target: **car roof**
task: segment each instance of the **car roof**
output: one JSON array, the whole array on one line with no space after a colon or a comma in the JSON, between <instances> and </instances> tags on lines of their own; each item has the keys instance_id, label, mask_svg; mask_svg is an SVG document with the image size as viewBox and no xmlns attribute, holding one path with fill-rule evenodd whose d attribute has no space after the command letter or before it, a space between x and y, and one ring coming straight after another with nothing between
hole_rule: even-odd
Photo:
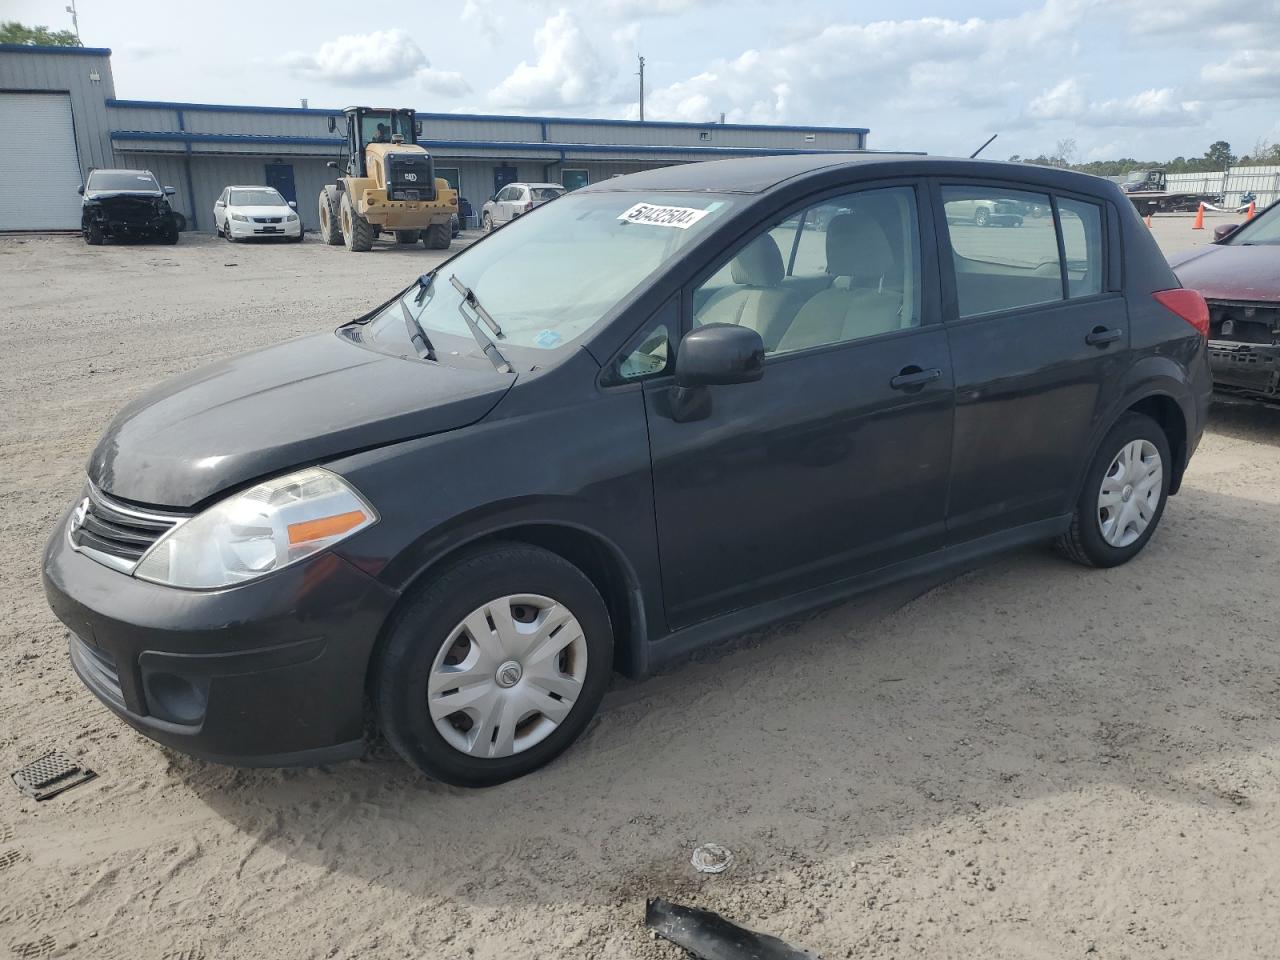
<instances>
[{"instance_id":1,"label":"car roof","mask_svg":"<svg viewBox=\"0 0 1280 960\"><path fill-rule=\"evenodd\" d=\"M271 190L277 192L276 188L265 185L244 184L234 185L228 185L226 189L243 189L266 190Z\"/></svg>"},{"instance_id":2,"label":"car roof","mask_svg":"<svg viewBox=\"0 0 1280 960\"><path fill-rule=\"evenodd\" d=\"M509 183L508 186L536 187L544 188L567 189L561 184L550 182L537 182L520 181Z\"/></svg>"},{"instance_id":3,"label":"car roof","mask_svg":"<svg viewBox=\"0 0 1280 960\"><path fill-rule=\"evenodd\" d=\"M90 176L96 173L140 174L144 173L154 177L154 174L149 169L133 168L95 168L90 171Z\"/></svg>"},{"instance_id":4,"label":"car roof","mask_svg":"<svg viewBox=\"0 0 1280 960\"><path fill-rule=\"evenodd\" d=\"M841 169L865 173L866 177L921 176L959 176L971 179L1016 180L1026 184L1098 194L1119 190L1117 186L1101 178L1072 171L1023 163L870 151L860 153L812 154L733 158L668 166L608 179L580 189L589 192L636 190L672 192L706 192L760 194L793 181Z\"/></svg>"}]
</instances>

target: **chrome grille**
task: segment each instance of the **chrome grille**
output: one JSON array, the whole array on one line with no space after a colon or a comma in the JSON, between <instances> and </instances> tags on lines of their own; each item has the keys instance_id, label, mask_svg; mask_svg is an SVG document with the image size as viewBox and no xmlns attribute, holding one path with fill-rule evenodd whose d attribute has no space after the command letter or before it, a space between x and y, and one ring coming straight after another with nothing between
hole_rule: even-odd
<instances>
[{"instance_id":1,"label":"chrome grille","mask_svg":"<svg viewBox=\"0 0 1280 960\"><path fill-rule=\"evenodd\" d=\"M127 709L119 679L118 671L114 658L106 652L88 643L72 632L70 639L70 657L77 672L88 686L106 700L122 710Z\"/></svg>"},{"instance_id":2,"label":"chrome grille","mask_svg":"<svg viewBox=\"0 0 1280 960\"><path fill-rule=\"evenodd\" d=\"M282 222L282 217L254 217L253 221L260 224L278 224Z\"/></svg>"},{"instance_id":3,"label":"chrome grille","mask_svg":"<svg viewBox=\"0 0 1280 960\"><path fill-rule=\"evenodd\" d=\"M68 529L68 537L73 548L103 564L130 574L147 550L162 536L187 519L187 515L139 508L109 497L90 483L86 496L72 513Z\"/></svg>"}]
</instances>

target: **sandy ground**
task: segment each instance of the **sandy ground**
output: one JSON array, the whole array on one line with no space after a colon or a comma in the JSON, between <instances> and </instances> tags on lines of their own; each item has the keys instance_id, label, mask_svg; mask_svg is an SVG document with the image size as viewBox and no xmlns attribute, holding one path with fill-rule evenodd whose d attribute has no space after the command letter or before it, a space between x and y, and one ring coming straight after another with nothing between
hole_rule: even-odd
<instances>
[{"instance_id":1,"label":"sandy ground","mask_svg":"<svg viewBox=\"0 0 1280 960\"><path fill-rule=\"evenodd\" d=\"M113 411L151 382L222 355L332 326L414 275L436 255L384 246L364 257L321 246L244 248L187 236L178 247L88 249L75 239L0 240L0 530L9 546L0 568L0 767L7 772L58 745L100 772L98 780L38 805L0 782L0 955L135 958L661 958L681 955L640 925L647 895L698 903L832 957L1275 957L1280 939L1280 659L1276 575L1280 552L1280 409L1221 405L1179 495L1142 558L1117 571L1087 571L1033 548L944 580L906 584L738 642L642 684L617 683L585 739L550 769L500 788L474 793L430 784L385 752L334 768L253 772L213 766L162 751L114 719L72 676L63 631L43 603L38 557L56 515L79 489L86 455ZM688 865L692 847L713 839L738 857L727 874L703 878ZM1168 246L1208 239L1181 218L1157 219L1157 234Z\"/></svg>"}]
</instances>

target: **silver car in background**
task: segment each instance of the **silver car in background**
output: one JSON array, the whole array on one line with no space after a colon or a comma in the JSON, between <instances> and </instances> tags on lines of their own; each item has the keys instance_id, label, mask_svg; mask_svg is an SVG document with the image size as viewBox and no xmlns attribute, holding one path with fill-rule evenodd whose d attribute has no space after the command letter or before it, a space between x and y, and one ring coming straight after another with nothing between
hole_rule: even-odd
<instances>
[{"instance_id":1,"label":"silver car in background","mask_svg":"<svg viewBox=\"0 0 1280 960\"><path fill-rule=\"evenodd\" d=\"M565 194L567 190L564 186L552 183L522 183L509 183L483 205L481 216L481 225L485 232L490 232L495 228L503 225L542 204Z\"/></svg>"}]
</instances>

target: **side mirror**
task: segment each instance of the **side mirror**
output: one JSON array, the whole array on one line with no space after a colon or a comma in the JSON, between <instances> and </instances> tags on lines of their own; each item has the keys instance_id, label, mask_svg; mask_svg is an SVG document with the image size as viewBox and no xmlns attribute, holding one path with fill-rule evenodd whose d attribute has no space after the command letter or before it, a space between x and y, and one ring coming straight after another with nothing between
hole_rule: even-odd
<instances>
[{"instance_id":1,"label":"side mirror","mask_svg":"<svg viewBox=\"0 0 1280 960\"><path fill-rule=\"evenodd\" d=\"M163 186L163 193L167 196L174 196L176 193L176 189L171 186Z\"/></svg>"},{"instance_id":2,"label":"side mirror","mask_svg":"<svg viewBox=\"0 0 1280 960\"><path fill-rule=\"evenodd\" d=\"M336 132L337 122L336 117L330 115L327 119L327 128L330 133Z\"/></svg>"},{"instance_id":3,"label":"side mirror","mask_svg":"<svg viewBox=\"0 0 1280 960\"><path fill-rule=\"evenodd\" d=\"M215 202L215 207L221 207L225 206L225 202L220 199Z\"/></svg>"},{"instance_id":4,"label":"side mirror","mask_svg":"<svg viewBox=\"0 0 1280 960\"><path fill-rule=\"evenodd\" d=\"M1220 241L1224 239L1239 228L1239 224L1225 224L1217 226L1214 230L1214 241Z\"/></svg>"},{"instance_id":5,"label":"side mirror","mask_svg":"<svg viewBox=\"0 0 1280 960\"><path fill-rule=\"evenodd\" d=\"M331 160L326 162L326 166L333 169L338 169L338 162Z\"/></svg>"},{"instance_id":6,"label":"side mirror","mask_svg":"<svg viewBox=\"0 0 1280 960\"><path fill-rule=\"evenodd\" d=\"M674 374L676 386L684 388L745 383L759 380L763 375L764 346L761 336L753 329L733 324L715 323L696 328L681 340L677 354Z\"/></svg>"},{"instance_id":7,"label":"side mirror","mask_svg":"<svg viewBox=\"0 0 1280 960\"><path fill-rule=\"evenodd\" d=\"M297 201L287 201L289 206L294 209L296 210L297 208Z\"/></svg>"},{"instance_id":8,"label":"side mirror","mask_svg":"<svg viewBox=\"0 0 1280 960\"><path fill-rule=\"evenodd\" d=\"M78 194L83 195L85 191L85 188L83 184L78 187L77 192Z\"/></svg>"}]
</instances>

